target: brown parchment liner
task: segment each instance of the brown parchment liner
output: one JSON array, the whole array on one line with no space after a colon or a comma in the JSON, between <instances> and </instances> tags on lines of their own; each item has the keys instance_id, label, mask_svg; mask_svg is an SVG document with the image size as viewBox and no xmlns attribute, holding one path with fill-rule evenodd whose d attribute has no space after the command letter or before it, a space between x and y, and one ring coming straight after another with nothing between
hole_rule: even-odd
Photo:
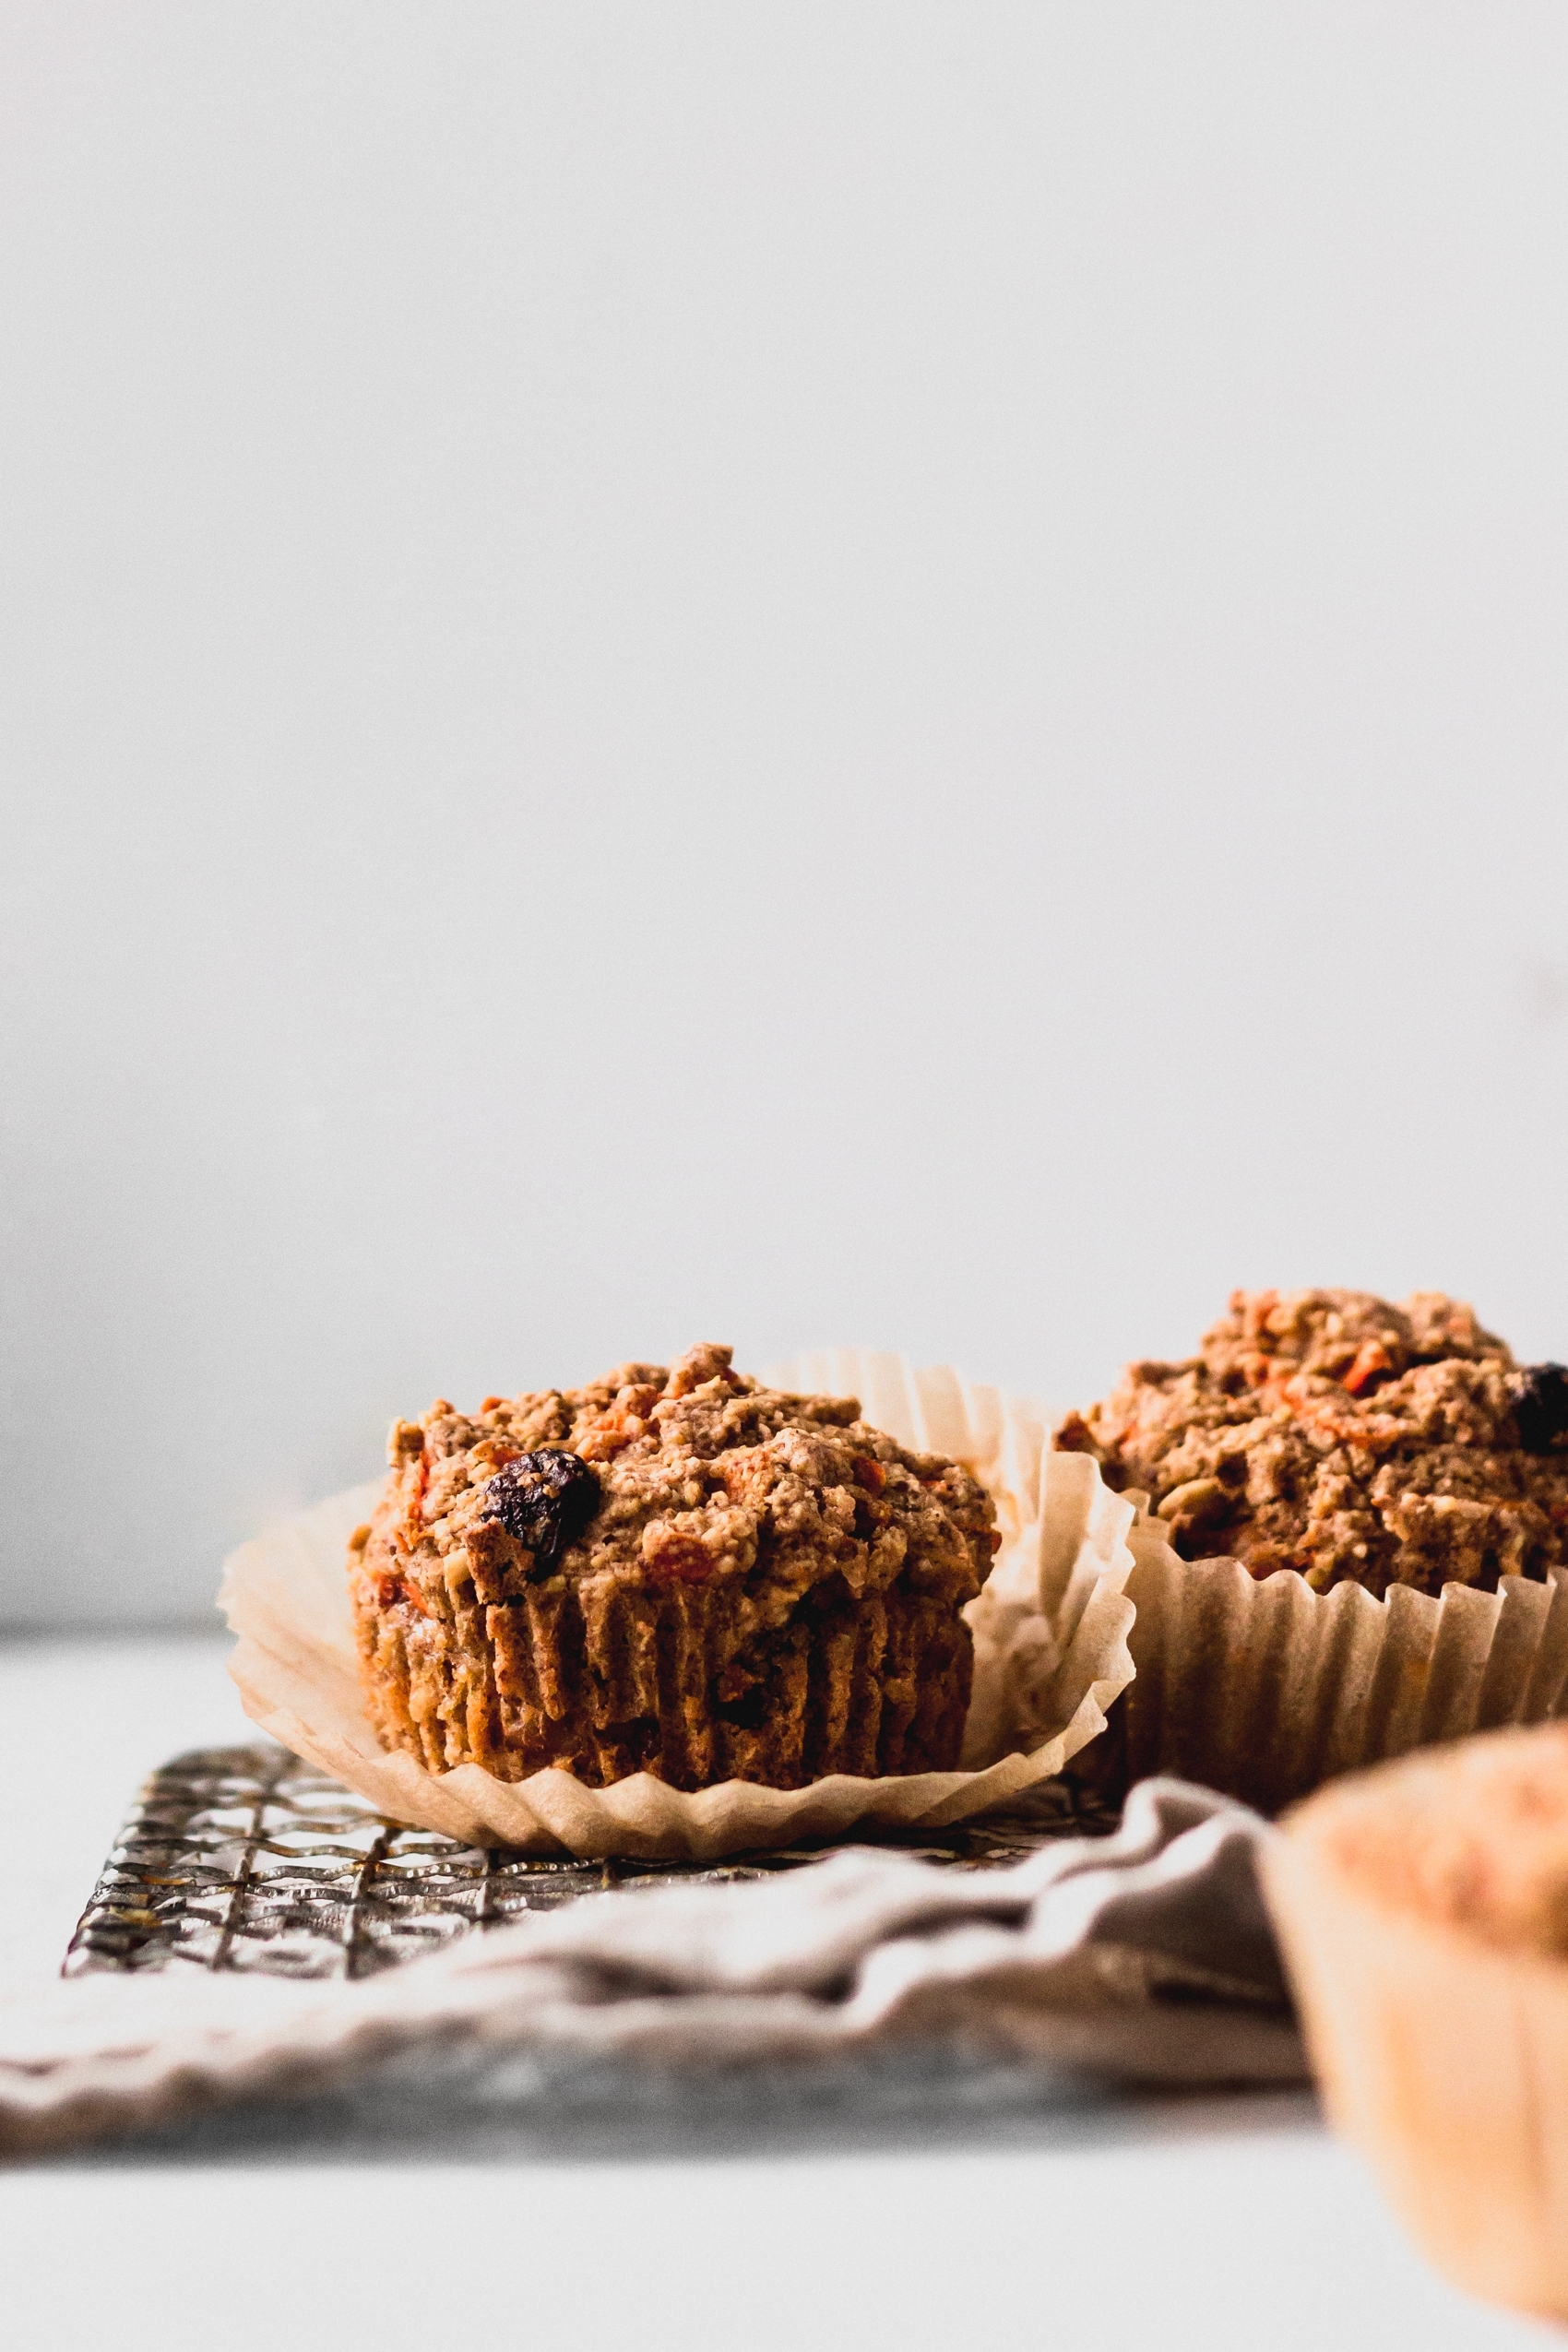
<instances>
[{"instance_id":1,"label":"brown parchment liner","mask_svg":"<svg viewBox=\"0 0 1568 2352\"><path fill-rule=\"evenodd\" d=\"M1348 1817L1389 1804L1398 1825L1404 1772L1448 1768L1447 1759L1378 1772L1324 1791L1294 1815L1261 1856L1265 1893L1291 1978L1313 2064L1332 2121L1369 2158L1388 2196L1432 2263L1469 2294L1568 2320L1568 1963L1530 1952L1507 1952L1459 1924L1396 1905L1347 1867L1341 1830Z\"/></svg>"},{"instance_id":2,"label":"brown parchment liner","mask_svg":"<svg viewBox=\"0 0 1568 2352\"><path fill-rule=\"evenodd\" d=\"M791 1791L732 1780L688 1794L643 1773L598 1789L554 1767L507 1784L474 1764L432 1775L410 1755L382 1751L362 1705L346 1581L345 1543L381 1492L380 1479L336 1497L239 1549L226 1562L219 1601L239 1640L229 1667L248 1715L288 1747L349 1784L390 1817L469 1842L588 1858L700 1859L840 1835L863 1823L943 1826L999 1803L1056 1772L1104 1728L1107 1709L1134 1676L1129 1651L1132 1503L1111 1492L1089 1458L1049 1452L1043 1410L940 1367L914 1372L901 1357L847 1348L806 1355L767 1375L783 1387L859 1396L864 1419L916 1450L939 1452L968 1465L994 1496L1003 1543L986 1586L968 1610L976 1645L975 1681L960 1771L873 1778L837 1775Z\"/></svg>"},{"instance_id":3,"label":"brown parchment liner","mask_svg":"<svg viewBox=\"0 0 1568 2352\"><path fill-rule=\"evenodd\" d=\"M1231 1558L1189 1562L1175 1553L1142 1494L1128 1495L1138 1509L1127 1537L1135 1560L1125 1587L1137 1613L1128 1643L1137 1673L1095 1765L1129 1783L1158 1771L1194 1780L1275 1813L1342 1773L1484 1729L1540 1721L1568 1711L1568 1574L1555 1569L1548 1583L1506 1576L1493 1594L1450 1583L1437 1598L1395 1584L1383 1600L1347 1582L1320 1596L1290 1569L1257 1580Z\"/></svg>"}]
</instances>

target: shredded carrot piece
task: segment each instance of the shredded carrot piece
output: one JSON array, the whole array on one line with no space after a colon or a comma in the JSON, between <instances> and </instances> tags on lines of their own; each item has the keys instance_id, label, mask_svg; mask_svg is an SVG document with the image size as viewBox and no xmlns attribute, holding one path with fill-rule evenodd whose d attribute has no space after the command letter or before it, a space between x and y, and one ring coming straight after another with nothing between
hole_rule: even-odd
<instances>
[{"instance_id":1,"label":"shredded carrot piece","mask_svg":"<svg viewBox=\"0 0 1568 2352\"><path fill-rule=\"evenodd\" d=\"M1292 1411L1301 1422L1329 1437L1334 1443L1373 1451L1395 1441L1398 1434L1397 1425L1388 1415L1370 1416L1360 1421L1345 1419L1335 1413L1328 1400L1313 1397L1307 1385L1307 1376L1298 1372L1291 1377L1275 1376L1270 1379L1265 1393L1274 1405ZM1290 1368L1281 1365L1280 1376Z\"/></svg>"},{"instance_id":2,"label":"shredded carrot piece","mask_svg":"<svg viewBox=\"0 0 1568 2352\"><path fill-rule=\"evenodd\" d=\"M1352 1396L1359 1396L1374 1376L1394 1371L1392 1361L1380 1343L1370 1340L1362 1344L1353 1362L1342 1378L1341 1385Z\"/></svg>"}]
</instances>

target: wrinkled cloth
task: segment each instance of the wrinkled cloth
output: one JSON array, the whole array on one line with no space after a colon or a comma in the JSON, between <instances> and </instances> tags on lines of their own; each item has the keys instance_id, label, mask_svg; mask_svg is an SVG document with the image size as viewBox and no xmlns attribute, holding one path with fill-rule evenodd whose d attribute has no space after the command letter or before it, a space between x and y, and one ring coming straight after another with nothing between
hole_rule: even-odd
<instances>
[{"instance_id":1,"label":"wrinkled cloth","mask_svg":"<svg viewBox=\"0 0 1568 2352\"><path fill-rule=\"evenodd\" d=\"M1009 1867L960 1871L873 1848L840 1848L816 1864L754 1883L620 1889L487 1931L367 1980L315 1982L235 1973L79 1978L0 2002L0 2148L16 2154L160 2122L224 2100L327 2088L421 2047L574 2050L692 2070L766 2060L810 2061L900 2040L944 2041L1039 2060L1118 2083L1298 2084L1307 2073L1257 1876L1259 1847L1277 1833L1246 1808L1181 1782L1152 1779L1134 1788L1114 1835L1055 1842Z\"/></svg>"}]
</instances>

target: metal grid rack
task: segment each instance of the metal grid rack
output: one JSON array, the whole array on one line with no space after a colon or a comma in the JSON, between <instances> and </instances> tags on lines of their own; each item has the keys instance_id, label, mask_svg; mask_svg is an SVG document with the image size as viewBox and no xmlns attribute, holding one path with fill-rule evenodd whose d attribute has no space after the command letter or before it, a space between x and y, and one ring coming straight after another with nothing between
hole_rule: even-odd
<instances>
[{"instance_id":1,"label":"metal grid rack","mask_svg":"<svg viewBox=\"0 0 1568 2352\"><path fill-rule=\"evenodd\" d=\"M475 1847L386 1820L343 1785L279 1748L257 1746L196 1751L177 1757L149 1776L114 1847L68 1948L63 1973L151 1971L179 1966L320 1978L363 1977L424 1954L463 1934L607 1889L689 1881L709 1884L751 1880L821 1859L822 1847L793 1847L717 1863L559 1860ZM1043 1785L1015 1809L942 1832L877 1833L874 1842L960 1869L1015 1860L1051 1837L1106 1834L1116 1816L1090 1793L1060 1780Z\"/></svg>"}]
</instances>

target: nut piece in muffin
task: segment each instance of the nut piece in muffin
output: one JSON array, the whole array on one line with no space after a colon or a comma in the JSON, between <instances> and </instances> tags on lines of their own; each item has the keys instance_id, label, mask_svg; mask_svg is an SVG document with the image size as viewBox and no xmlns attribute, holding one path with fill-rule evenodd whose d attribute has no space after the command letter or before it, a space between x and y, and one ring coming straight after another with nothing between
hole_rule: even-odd
<instances>
[{"instance_id":1,"label":"nut piece in muffin","mask_svg":"<svg viewBox=\"0 0 1568 2352\"><path fill-rule=\"evenodd\" d=\"M433 1772L472 1762L510 1781L555 1765L597 1787L644 1770L686 1790L734 1777L790 1788L834 1772L877 1775L953 1769L958 1757L972 1675L972 1640L960 1610L980 1592L999 1541L986 1490L958 1463L910 1452L861 1420L856 1399L788 1396L733 1372L728 1347L697 1346L671 1368L630 1362L583 1389L489 1398L469 1417L440 1399L422 1420L394 1424L387 1490L371 1522L351 1538L349 1571L364 1691L383 1746L409 1751Z\"/></svg>"},{"instance_id":2,"label":"nut piece in muffin","mask_svg":"<svg viewBox=\"0 0 1568 2352\"><path fill-rule=\"evenodd\" d=\"M1181 1363L1134 1362L1106 1401L1063 1422L1055 1446L1095 1454L1110 1485L1148 1492L1183 1558L1236 1557L1258 1578L1280 1569L1298 1570L1318 1592L1350 1579L1380 1597L1395 1582L1435 1594L1450 1581L1493 1591L1503 1574L1542 1579L1568 1556L1568 1370L1553 1363L1519 1367L1505 1344L1480 1328L1471 1309L1436 1292L1417 1293L1398 1307L1362 1291L1234 1292L1228 1314L1206 1334L1198 1355Z\"/></svg>"}]
</instances>

